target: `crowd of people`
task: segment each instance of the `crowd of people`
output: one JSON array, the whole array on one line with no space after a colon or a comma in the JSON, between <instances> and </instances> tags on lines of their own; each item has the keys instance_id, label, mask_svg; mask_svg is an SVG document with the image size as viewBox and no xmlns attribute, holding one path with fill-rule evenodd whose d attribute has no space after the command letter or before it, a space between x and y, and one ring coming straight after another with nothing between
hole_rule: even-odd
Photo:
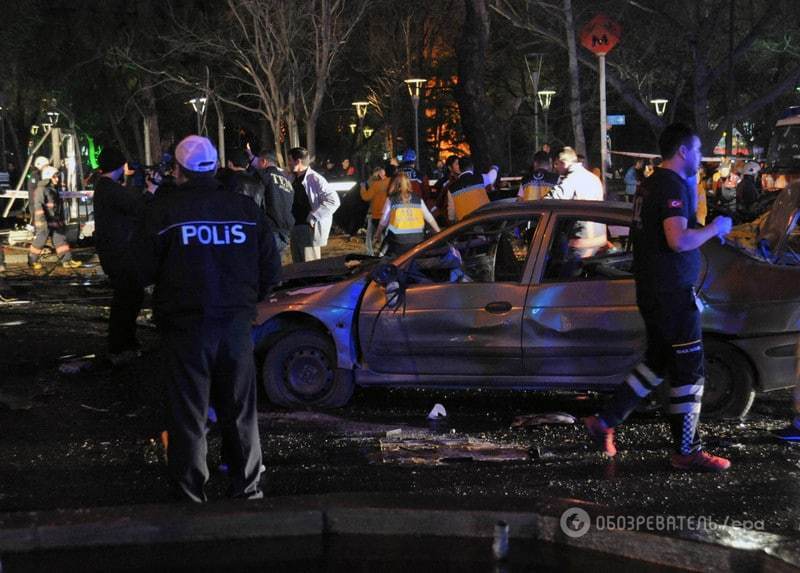
<instances>
[{"instance_id":1,"label":"crowd of people","mask_svg":"<svg viewBox=\"0 0 800 573\"><path fill-rule=\"evenodd\" d=\"M135 321L143 302L145 286L153 285L153 313L163 341L169 410L169 471L178 498L205 502L204 484L208 480L206 426L212 402L220 426L233 497L252 499L262 497L259 482L262 466L256 414L256 379L250 330L256 307L281 280L281 255L288 250L294 262L316 261L327 243L340 200L323 173L330 174L335 165L329 160L319 172L312 167L309 152L299 147L289 150L285 170L270 149L252 153L248 147L233 153L219 170L217 150L206 137L189 136L176 145L173 171L135 183L122 152L108 146L102 151L93 191L97 254L113 288L107 350L113 364L122 364L139 355ZM662 161L648 171L643 161L637 161L625 175L625 194L635 204L632 231L637 300L647 331L646 359L627 378L605 410L584 420L589 436L606 456L615 456L614 428L623 422L638 403L667 379L670 386L669 418L675 447L671 465L680 470L724 471L731 462L705 452L697 430L704 379L700 313L694 289L703 243L730 232L732 220L721 215L706 225L699 208L698 190L722 194L731 189L744 208L758 198L757 167L751 163L703 174L699 138L687 125L675 124L665 128L660 141ZM441 166L441 176L434 181L417 173L415 150L407 149L398 162L376 168L360 189L360 199L368 203L366 253L397 257L424 240L426 235L458 222L488 203L500 171L496 165L482 174L469 156L450 155ZM566 146L555 154L539 149L516 194L519 201L546 199L603 201L605 189L597 175L587 169L574 149ZM37 159L35 184L30 203L36 232L28 262L36 270L45 241L51 237L62 265L73 269L81 264L73 260L64 234L63 206L56 190L58 171ZM606 233L583 229L587 241L598 238L605 244ZM338 174L355 175L352 164L344 159ZM597 251L588 242L580 257Z\"/></svg>"},{"instance_id":2,"label":"crowd of people","mask_svg":"<svg viewBox=\"0 0 800 573\"><path fill-rule=\"evenodd\" d=\"M702 161L697 172L690 180L696 192L696 208L698 221L704 225L710 208L716 211L730 213L739 222L750 221L760 214L759 203L764 196L760 174L764 167L763 163L751 160L747 161L741 160L733 162L729 160ZM638 158L624 173L625 193L624 200L632 201L636 191L643 181L652 174L661 161L658 157L647 161Z\"/></svg>"}]
</instances>

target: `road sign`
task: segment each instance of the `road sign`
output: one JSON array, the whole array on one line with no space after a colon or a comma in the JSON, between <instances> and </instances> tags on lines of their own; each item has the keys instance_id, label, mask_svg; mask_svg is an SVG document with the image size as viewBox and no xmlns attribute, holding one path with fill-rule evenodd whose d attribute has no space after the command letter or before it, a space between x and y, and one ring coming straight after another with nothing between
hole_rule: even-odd
<instances>
[{"instance_id":1,"label":"road sign","mask_svg":"<svg viewBox=\"0 0 800 573\"><path fill-rule=\"evenodd\" d=\"M597 55L605 55L609 52L619 43L621 35L621 25L602 14L598 14L582 28L580 36L581 44L587 49Z\"/></svg>"},{"instance_id":2,"label":"road sign","mask_svg":"<svg viewBox=\"0 0 800 573\"><path fill-rule=\"evenodd\" d=\"M616 115L607 115L607 125L612 126L622 126L626 125L626 116L622 114Z\"/></svg>"}]
</instances>

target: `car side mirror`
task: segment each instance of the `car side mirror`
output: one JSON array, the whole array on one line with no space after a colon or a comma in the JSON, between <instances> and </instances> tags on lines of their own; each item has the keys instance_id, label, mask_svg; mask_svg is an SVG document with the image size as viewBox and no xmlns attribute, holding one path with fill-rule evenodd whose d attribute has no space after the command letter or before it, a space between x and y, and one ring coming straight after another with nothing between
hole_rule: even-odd
<instances>
[{"instance_id":1,"label":"car side mirror","mask_svg":"<svg viewBox=\"0 0 800 573\"><path fill-rule=\"evenodd\" d=\"M373 270L371 274L371 279L378 284L385 287L390 283L398 280L399 273L398 269L394 264L388 263L382 263Z\"/></svg>"},{"instance_id":2,"label":"car side mirror","mask_svg":"<svg viewBox=\"0 0 800 573\"><path fill-rule=\"evenodd\" d=\"M387 302L387 306L392 309L398 308L403 302L405 294L405 281L400 270L394 265L390 263L383 263L374 270L371 275L372 280L377 284L383 287L385 290Z\"/></svg>"}]
</instances>

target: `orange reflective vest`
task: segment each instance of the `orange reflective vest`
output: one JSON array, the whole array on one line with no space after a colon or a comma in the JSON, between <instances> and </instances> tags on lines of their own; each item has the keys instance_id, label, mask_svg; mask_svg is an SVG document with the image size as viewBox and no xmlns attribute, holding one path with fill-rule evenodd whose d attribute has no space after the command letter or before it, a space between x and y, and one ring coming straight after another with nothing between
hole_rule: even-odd
<instances>
[{"instance_id":1,"label":"orange reflective vest","mask_svg":"<svg viewBox=\"0 0 800 573\"><path fill-rule=\"evenodd\" d=\"M456 221L460 221L473 211L488 203L489 199L484 184L482 175L471 173L462 174L450 187L448 191L452 194L455 209Z\"/></svg>"},{"instance_id":2,"label":"orange reflective vest","mask_svg":"<svg viewBox=\"0 0 800 573\"><path fill-rule=\"evenodd\" d=\"M540 170L534 172L530 177L523 181L521 199L527 201L531 201L538 200L545 196L558 182L558 175L547 171Z\"/></svg>"}]
</instances>

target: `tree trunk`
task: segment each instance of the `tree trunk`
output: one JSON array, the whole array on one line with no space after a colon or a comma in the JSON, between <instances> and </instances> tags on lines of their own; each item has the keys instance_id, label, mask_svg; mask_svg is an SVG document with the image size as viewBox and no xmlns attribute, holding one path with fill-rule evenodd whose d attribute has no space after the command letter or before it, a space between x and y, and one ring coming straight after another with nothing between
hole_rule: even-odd
<instances>
[{"instance_id":1,"label":"tree trunk","mask_svg":"<svg viewBox=\"0 0 800 573\"><path fill-rule=\"evenodd\" d=\"M312 159L316 159L316 126L319 113L312 113L308 118L306 125L306 147Z\"/></svg>"},{"instance_id":2,"label":"tree trunk","mask_svg":"<svg viewBox=\"0 0 800 573\"><path fill-rule=\"evenodd\" d=\"M153 92L152 86L147 86L143 91L144 102L143 107L144 116L143 120L147 123L149 136L149 145L151 156L151 160L154 164L158 164L162 159L161 140L158 117L157 113L155 96Z\"/></svg>"},{"instance_id":3,"label":"tree trunk","mask_svg":"<svg viewBox=\"0 0 800 573\"><path fill-rule=\"evenodd\" d=\"M139 120L138 114L133 114L130 118L130 126L133 133L137 151L137 155L136 157L140 163L145 163L145 149L142 129L142 125Z\"/></svg>"},{"instance_id":4,"label":"tree trunk","mask_svg":"<svg viewBox=\"0 0 800 573\"><path fill-rule=\"evenodd\" d=\"M580 83L575 30L571 0L564 0L563 8L565 19L566 38L569 60L570 88L570 110L572 119L574 142L574 148L578 154L587 157L586 150L586 144L583 125L580 91Z\"/></svg>"},{"instance_id":5,"label":"tree trunk","mask_svg":"<svg viewBox=\"0 0 800 573\"><path fill-rule=\"evenodd\" d=\"M110 110L106 110L106 116L111 127L111 128L120 150L127 160L131 160L132 156L121 132L119 128L118 120L113 115Z\"/></svg>"},{"instance_id":6,"label":"tree trunk","mask_svg":"<svg viewBox=\"0 0 800 573\"><path fill-rule=\"evenodd\" d=\"M456 46L459 81L455 90L463 127L477 169L484 170L502 156L502 140L499 136L498 123L493 111L493 106L486 94L484 75L490 29L490 22L485 0L465 0L465 17L461 34Z\"/></svg>"}]
</instances>

